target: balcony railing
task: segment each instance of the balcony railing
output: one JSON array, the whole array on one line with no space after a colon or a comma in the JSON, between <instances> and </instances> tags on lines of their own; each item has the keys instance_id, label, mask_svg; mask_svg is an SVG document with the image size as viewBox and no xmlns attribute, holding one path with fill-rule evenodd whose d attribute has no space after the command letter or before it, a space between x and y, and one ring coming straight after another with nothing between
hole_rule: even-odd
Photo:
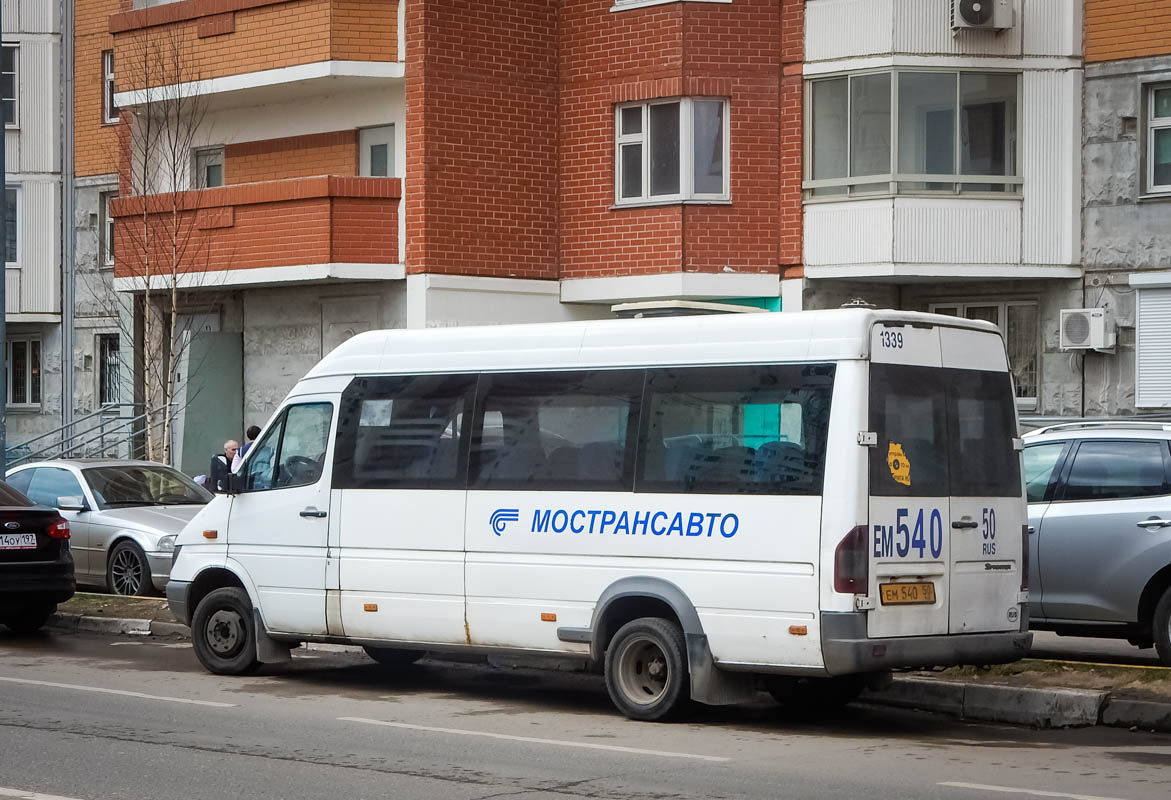
<instances>
[{"instance_id":1,"label":"balcony railing","mask_svg":"<svg viewBox=\"0 0 1171 800\"><path fill-rule=\"evenodd\" d=\"M402 180L395 178L319 176L216 187L205 190L120 198L111 203L115 224L115 279L119 289L132 291L169 286L172 280L185 289L339 279L386 279L403 277L399 254L399 204Z\"/></svg>"},{"instance_id":2,"label":"balcony railing","mask_svg":"<svg viewBox=\"0 0 1171 800\"><path fill-rule=\"evenodd\" d=\"M263 88L277 83L319 79L332 81L332 89L345 88L337 83L348 80L353 83L401 76L398 3L385 0L179 0L163 3L157 2L110 16L109 29L114 36L115 59L118 66L118 104L139 106L143 87L186 85L199 94L246 90L251 83Z\"/></svg>"}]
</instances>

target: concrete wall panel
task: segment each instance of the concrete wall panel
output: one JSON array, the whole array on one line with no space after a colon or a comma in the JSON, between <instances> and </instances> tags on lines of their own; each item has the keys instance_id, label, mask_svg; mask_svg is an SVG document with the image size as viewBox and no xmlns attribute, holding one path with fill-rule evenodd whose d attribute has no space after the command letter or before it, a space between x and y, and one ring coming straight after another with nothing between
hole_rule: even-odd
<instances>
[{"instance_id":1,"label":"concrete wall panel","mask_svg":"<svg viewBox=\"0 0 1171 800\"><path fill-rule=\"evenodd\" d=\"M894 52L929 54L1013 56L1022 54L1021 0L1014 0L1015 25L1006 31L976 30L962 30L954 33L951 27L951 3L938 0L895 0Z\"/></svg>"},{"instance_id":2,"label":"concrete wall panel","mask_svg":"<svg viewBox=\"0 0 1171 800\"><path fill-rule=\"evenodd\" d=\"M1022 252L1024 263L1047 264L1077 264L1080 260L1080 224L1081 196L1079 175L1081 139L1079 132L1082 90L1080 70L1062 71L1031 71L1024 73L1022 106L1023 114L1021 153L1021 173L1024 180L1024 195Z\"/></svg>"},{"instance_id":3,"label":"concrete wall panel","mask_svg":"<svg viewBox=\"0 0 1171 800\"><path fill-rule=\"evenodd\" d=\"M1014 201L917 198L905 198L896 201L894 209L894 260L898 262L956 264L961 271L964 264L1011 264L1020 262L1021 218L1020 204Z\"/></svg>"},{"instance_id":4,"label":"concrete wall panel","mask_svg":"<svg viewBox=\"0 0 1171 800\"><path fill-rule=\"evenodd\" d=\"M891 52L893 45L893 12L895 0L806 0L806 59L812 61L862 56Z\"/></svg>"},{"instance_id":5,"label":"concrete wall panel","mask_svg":"<svg viewBox=\"0 0 1171 800\"><path fill-rule=\"evenodd\" d=\"M1077 57L1082 53L1082 0L1024 0L1022 11L1023 48L1026 55Z\"/></svg>"},{"instance_id":6,"label":"concrete wall panel","mask_svg":"<svg viewBox=\"0 0 1171 800\"><path fill-rule=\"evenodd\" d=\"M811 204L806 207L805 236L805 264L813 266L859 263L879 263L893 261L893 200L876 200L826 204Z\"/></svg>"}]
</instances>

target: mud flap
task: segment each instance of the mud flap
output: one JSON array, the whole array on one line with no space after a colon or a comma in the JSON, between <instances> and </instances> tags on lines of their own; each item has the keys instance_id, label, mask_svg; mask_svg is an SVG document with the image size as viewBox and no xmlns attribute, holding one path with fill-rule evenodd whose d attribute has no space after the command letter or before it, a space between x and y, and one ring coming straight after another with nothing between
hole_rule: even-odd
<instances>
[{"instance_id":1,"label":"mud flap","mask_svg":"<svg viewBox=\"0 0 1171 800\"><path fill-rule=\"evenodd\" d=\"M685 637L687 646L690 678L690 695L694 701L710 705L724 705L750 701L759 697L754 676L743 673L731 673L720 670L715 664L705 635L687 633Z\"/></svg>"},{"instance_id":2,"label":"mud flap","mask_svg":"<svg viewBox=\"0 0 1171 800\"><path fill-rule=\"evenodd\" d=\"M257 660L265 664L285 663L291 661L291 654L292 644L275 640L268 636L258 609L254 609L254 625Z\"/></svg>"}]
</instances>

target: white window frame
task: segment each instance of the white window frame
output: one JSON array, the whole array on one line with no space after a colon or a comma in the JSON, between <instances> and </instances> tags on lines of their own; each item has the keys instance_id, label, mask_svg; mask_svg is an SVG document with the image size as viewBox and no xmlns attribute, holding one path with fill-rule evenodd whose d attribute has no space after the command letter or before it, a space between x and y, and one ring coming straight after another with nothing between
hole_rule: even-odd
<instances>
[{"instance_id":1,"label":"white window frame","mask_svg":"<svg viewBox=\"0 0 1171 800\"><path fill-rule=\"evenodd\" d=\"M997 327L1007 343L1007 320L1009 307L1031 307L1037 309L1038 329L1036 338L1037 396L1015 398L1017 407L1023 410L1035 410L1038 404L1042 374L1041 369L1042 343L1040 333L1040 300L970 300L966 301L940 301L931 303L927 309L932 313L939 313L938 308L957 308L958 317L966 319L967 308L980 307L997 307Z\"/></svg>"},{"instance_id":2,"label":"white window frame","mask_svg":"<svg viewBox=\"0 0 1171 800\"><path fill-rule=\"evenodd\" d=\"M13 92L14 96L11 99L13 106L13 117L12 122L6 122L4 127L7 129L19 129L20 115L20 71L19 67L20 55L20 49L18 44L5 42L1 45L3 49L13 51ZM9 98L1 98L6 100Z\"/></svg>"},{"instance_id":3,"label":"white window frame","mask_svg":"<svg viewBox=\"0 0 1171 800\"><path fill-rule=\"evenodd\" d=\"M221 169L221 181L220 186L225 185L227 176L224 159L224 146L216 146L199 148L194 151L192 161L193 167L192 188L198 190L216 187L206 185L205 176L207 166L219 165Z\"/></svg>"},{"instance_id":4,"label":"white window frame","mask_svg":"<svg viewBox=\"0 0 1171 800\"><path fill-rule=\"evenodd\" d=\"M1154 156L1155 132L1162 130L1171 130L1171 117L1155 117L1155 110L1154 95L1156 91L1171 91L1171 82L1149 83L1144 88L1145 123L1146 129L1145 142L1146 168L1145 173L1146 195L1171 195L1171 184L1156 184L1154 176Z\"/></svg>"},{"instance_id":5,"label":"white window frame","mask_svg":"<svg viewBox=\"0 0 1171 800\"><path fill-rule=\"evenodd\" d=\"M115 91L115 61L114 50L103 50L102 57L103 123L108 124L117 124L120 120L119 109L113 106L113 99Z\"/></svg>"},{"instance_id":6,"label":"white window frame","mask_svg":"<svg viewBox=\"0 0 1171 800\"><path fill-rule=\"evenodd\" d=\"M614 107L614 206L621 207L676 204L682 202L713 203L730 202L730 98L697 96L667 98L618 104ZM721 102L723 118L723 187L721 193L698 193L694 191L693 134L694 129L693 104L697 102ZM679 193L667 195L649 195L651 157L649 137L650 133L650 110L653 106L679 104ZM622 197L622 145L642 144L641 184L643 193L638 197ZM642 108L641 131L636 134L623 134L621 126L622 111L629 108Z\"/></svg>"},{"instance_id":7,"label":"white window frame","mask_svg":"<svg viewBox=\"0 0 1171 800\"><path fill-rule=\"evenodd\" d=\"M111 201L117 197L117 192L110 191L100 193L100 223L99 238L100 266L110 268L114 267L114 220L110 207Z\"/></svg>"},{"instance_id":8,"label":"white window frame","mask_svg":"<svg viewBox=\"0 0 1171 800\"><path fill-rule=\"evenodd\" d=\"M43 376L44 370L44 350L40 335L15 335L8 338L6 348L7 363L9 367L6 373L7 382L6 387L6 403L8 408L19 409L38 409L42 407L44 396ZM38 345L40 356L39 370L35 376L39 384L39 392L41 400L34 402L27 401L18 403L13 401L13 346L14 342L24 342L26 346L26 363L25 384L28 398L32 396L33 380L34 376L31 365L31 349L34 342Z\"/></svg>"},{"instance_id":9,"label":"white window frame","mask_svg":"<svg viewBox=\"0 0 1171 800\"><path fill-rule=\"evenodd\" d=\"M940 67L897 67L818 75L805 81L804 92L804 122L803 189L805 202L836 202L896 196L957 196L1020 200L1024 182L1022 175L1024 98L1022 71L990 68L951 69ZM1015 175L1005 176L983 175L940 175L900 173L898 167L899 145L899 74L913 72L956 74L956 98L957 120L955 127L956 145L955 169L959 170L961 129L958 116L960 106L960 77L965 74L1016 74L1015 155ZM813 84L820 81L847 79L846 154L848 171L851 144L849 131L853 98L849 79L878 74L890 74L890 169L886 174L813 180L811 174L813 149ZM900 188L902 183L929 183L952 184L952 189L922 189ZM962 189L964 184L996 184L1005 186L1005 192L994 192ZM813 189L843 187L846 193L821 196L814 195ZM886 183L886 191L853 191L854 186L871 186Z\"/></svg>"},{"instance_id":10,"label":"white window frame","mask_svg":"<svg viewBox=\"0 0 1171 800\"><path fill-rule=\"evenodd\" d=\"M388 175L379 177L396 177L397 165L395 139L395 125L391 125L360 129L359 134L359 176L376 177L371 175L371 163L370 150L372 146L383 144L387 146L387 159Z\"/></svg>"},{"instance_id":11,"label":"white window frame","mask_svg":"<svg viewBox=\"0 0 1171 800\"><path fill-rule=\"evenodd\" d=\"M5 241L6 255L5 265L6 269L19 269L22 261L22 192L19 184L6 184L5 193L10 190L15 192L16 200L16 212L14 218L7 220L7 224L15 231L16 253L16 258L15 262L7 260L7 250ZM4 203L8 202L5 196Z\"/></svg>"}]
</instances>

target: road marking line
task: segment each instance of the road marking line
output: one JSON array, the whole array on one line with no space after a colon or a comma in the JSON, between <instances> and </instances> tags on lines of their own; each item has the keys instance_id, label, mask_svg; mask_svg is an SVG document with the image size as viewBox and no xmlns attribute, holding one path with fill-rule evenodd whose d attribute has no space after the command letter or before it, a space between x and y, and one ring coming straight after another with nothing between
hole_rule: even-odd
<instances>
[{"instance_id":1,"label":"road marking line","mask_svg":"<svg viewBox=\"0 0 1171 800\"><path fill-rule=\"evenodd\" d=\"M1020 788L959 782L942 782L937 785L955 788L962 788L1004 793L1025 794L1042 797L1065 798L1069 800L1121 800L1117 798L1109 798L1105 797Z\"/></svg>"},{"instance_id":2,"label":"road marking line","mask_svg":"<svg viewBox=\"0 0 1171 800\"><path fill-rule=\"evenodd\" d=\"M73 800L75 799L57 796L0 787L0 797L18 798L20 800Z\"/></svg>"},{"instance_id":3,"label":"road marking line","mask_svg":"<svg viewBox=\"0 0 1171 800\"><path fill-rule=\"evenodd\" d=\"M164 696L158 696L135 692L96 687L75 685L7 677L0 677L0 681L13 683L92 692L187 704L225 708L236 707L236 704Z\"/></svg>"},{"instance_id":4,"label":"road marking line","mask_svg":"<svg viewBox=\"0 0 1171 800\"><path fill-rule=\"evenodd\" d=\"M627 747L512 735L496 733L426 726L354 717L340 717L339 721L347 721L380 726L431 732L470 736L474 736L557 746L620 752L635 754L716 762L728 762L731 758L684 753L643 749Z\"/></svg>"}]
</instances>

